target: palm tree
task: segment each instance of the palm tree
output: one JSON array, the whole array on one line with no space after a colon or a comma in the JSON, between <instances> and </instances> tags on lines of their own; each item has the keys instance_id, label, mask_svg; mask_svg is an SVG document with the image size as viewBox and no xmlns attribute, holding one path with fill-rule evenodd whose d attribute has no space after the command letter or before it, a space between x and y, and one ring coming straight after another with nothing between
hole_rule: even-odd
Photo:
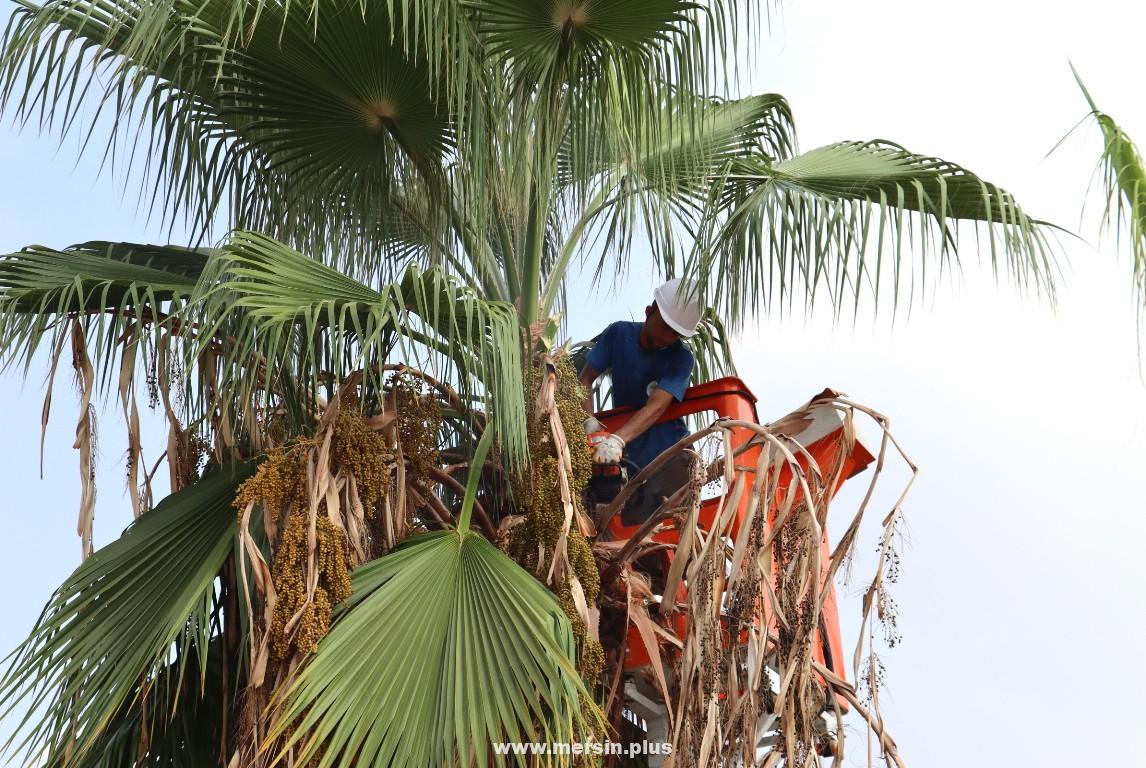
<instances>
[{"instance_id":1,"label":"palm tree","mask_svg":"<svg viewBox=\"0 0 1146 768\"><path fill-rule=\"evenodd\" d=\"M8 112L65 135L112 121L108 153L131 167L164 220L188 222L194 242L162 246L94 241L61 250L33 245L0 261L0 358L27 370L37 352L73 362L85 406L76 434L84 467L90 467L93 397L115 393L132 435L128 466L137 521L121 539L93 554L90 535L95 482L87 471L80 513L84 564L59 588L0 684L0 706L29 708L12 746L53 765L260 765L288 759L320 765L504 763L489 747L501 741L579 741L617 727L619 710L607 702L619 669L595 640L592 618L605 591L579 495L588 470L570 358L557 345L572 271L625 275L638 254L664 276L688 275L711 309L696 345L701 376L732 369L726 334L771 304L827 297L836 312L871 295L898 297L951 267L962 219L985 233L994 266L1043 291L1053 287L1042 230L1006 192L956 165L881 141L846 142L798 153L789 104L775 93L732 98L723 62L761 24L765 4L671 0L503 0L288 3L271 0L58 0L20 4L5 34L0 89ZM139 451L139 392L166 416L171 495L153 504L155 472ZM781 755L791 763L817 759L794 729ZM706 750L710 763L743 751L731 735ZM685 728L677 743L699 755ZM205 248L216 226L230 234Z\"/></svg>"}]
</instances>

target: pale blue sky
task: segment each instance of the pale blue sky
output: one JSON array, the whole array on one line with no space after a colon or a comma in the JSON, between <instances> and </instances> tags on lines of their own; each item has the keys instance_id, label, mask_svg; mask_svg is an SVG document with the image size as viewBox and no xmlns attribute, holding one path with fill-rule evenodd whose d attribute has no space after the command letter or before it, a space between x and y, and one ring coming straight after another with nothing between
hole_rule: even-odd
<instances>
[{"instance_id":1,"label":"pale blue sky","mask_svg":"<svg viewBox=\"0 0 1146 768\"><path fill-rule=\"evenodd\" d=\"M1058 311L990 280L967 248L964 273L910 315L835 327L822 313L805 320L766 317L736 345L742 375L759 397L762 418L778 417L828 385L891 416L894 431L923 472L907 504L908 539L897 597L904 643L886 655L887 685L883 699L889 725L909 765L960 768L970 760L1002 764L1126 764L1140 730L1139 697L1146 684L1138 653L1146 622L1137 606L1146 583L1133 555L1146 531L1140 485L1146 460L1146 391L1138 379L1129 261L1108 243L1097 249L1064 237L1066 262ZM783 92L792 102L803 149L842 139L888 138L913 150L958 162L1012 191L1031 214L1074 229L1101 142L1095 126L1087 124L1054 156L1043 156L1086 112L1066 61L1077 65L1099 103L1146 143L1146 104L1140 97L1138 39L1146 14L1110 0L1098 0L1057 12L1048 3L974 0L958 3L801 1L786 3L782 21L750 51L757 71L744 90ZM6 494L6 548L0 566L6 622L0 628L0 649L9 650L26 633L52 590L79 561L74 527L79 491L76 457L70 449L76 406L64 375L57 386L43 481L37 478L42 367L23 385L11 374L0 380L5 436L0 452L0 485ZM114 178L96 176L94 161L75 164L75 148L6 124L0 130L0 253L34 242L58 246L89 239L163 240L162 232L135 215L133 187L125 201ZM131 518L123 490L122 431L111 408L103 419L97 542L108 542ZM570 319L574 337L585 338L613 317L637 316L645 300L645 276L637 271L619 297L584 302ZM858 586L844 589L843 622L854 633L859 611ZM883 516L904 474L892 468L871 521ZM876 531L869 527L856 567L857 585L870 567ZM1078 230L1091 244L1098 241L1093 215ZM860 747L848 764L864 763Z\"/></svg>"}]
</instances>

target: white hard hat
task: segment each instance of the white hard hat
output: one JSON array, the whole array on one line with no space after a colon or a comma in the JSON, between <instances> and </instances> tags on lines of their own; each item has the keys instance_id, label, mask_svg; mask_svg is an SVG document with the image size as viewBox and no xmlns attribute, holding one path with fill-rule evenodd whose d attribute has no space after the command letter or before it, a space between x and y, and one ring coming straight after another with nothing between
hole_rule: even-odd
<instances>
[{"instance_id":1,"label":"white hard hat","mask_svg":"<svg viewBox=\"0 0 1146 768\"><path fill-rule=\"evenodd\" d=\"M701 310L697 300L680 291L680 279L672 279L657 287L654 292L654 299L666 324L682 336L687 338L695 335L700 320Z\"/></svg>"}]
</instances>

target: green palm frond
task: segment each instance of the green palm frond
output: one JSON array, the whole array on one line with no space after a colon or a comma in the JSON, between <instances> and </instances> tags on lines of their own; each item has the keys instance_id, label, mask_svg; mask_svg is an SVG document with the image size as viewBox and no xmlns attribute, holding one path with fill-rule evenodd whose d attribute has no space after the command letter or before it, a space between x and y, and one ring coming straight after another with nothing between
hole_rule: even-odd
<instances>
[{"instance_id":1,"label":"green palm frond","mask_svg":"<svg viewBox=\"0 0 1146 768\"><path fill-rule=\"evenodd\" d=\"M448 531L414 537L390 554L357 569L353 575L353 596L289 691L272 738L282 735L302 749L297 763L315 757L320 768L345 764L403 766L506 763L506 758L492 755L491 744L499 742L577 742L584 729L579 696L585 693L573 663L573 632L554 595L481 536Z\"/></svg>"},{"instance_id":2,"label":"green palm frond","mask_svg":"<svg viewBox=\"0 0 1146 768\"><path fill-rule=\"evenodd\" d=\"M75 764L100 743L109 725L123 721L125 711L142 705L141 680L149 698L180 704L179 688L189 673L199 677L199 688L207 676L207 657L215 608L215 580L234 546L237 520L232 504L235 488L254 468L250 465L231 465L213 470L200 481L168 497L128 528L122 537L91 555L57 590L29 637L14 651L12 664L0 684L0 710L7 717L22 705L29 709L6 747L42 757L50 764ZM169 674L172 660L182 665L177 674Z\"/></svg>"},{"instance_id":3,"label":"green palm frond","mask_svg":"<svg viewBox=\"0 0 1146 768\"><path fill-rule=\"evenodd\" d=\"M726 376L738 376L731 348L731 340L725 324L716 312L709 308L705 313L695 335L686 341L694 355L696 363L693 374L693 383L702 383Z\"/></svg>"},{"instance_id":4,"label":"green palm frond","mask_svg":"<svg viewBox=\"0 0 1146 768\"><path fill-rule=\"evenodd\" d=\"M477 30L489 55L507 59L539 74L555 66L561 58L581 57L591 59L624 50L647 55L656 44L667 43L680 36L697 4L683 0L586 0L555 3L544 0L475 0L468 4L475 13Z\"/></svg>"},{"instance_id":5,"label":"green palm frond","mask_svg":"<svg viewBox=\"0 0 1146 768\"><path fill-rule=\"evenodd\" d=\"M400 4L385 2L387 12L401 17L400 23L395 25L394 39L400 42L404 53L426 60L435 78L450 74L458 89L448 91L451 96L467 89L469 82L464 66L460 72L450 70L472 56L470 40L463 19L463 4L457 0L416 0ZM317 30L332 16L348 12L364 16L383 5L365 0L337 0L330 2L300 0L212 0L218 14L217 29L221 31L221 54L242 49L256 34L277 34L289 25L308 25ZM144 28L162 25L167 19L164 4L138 4L131 18ZM121 0L114 0L122 10L130 6Z\"/></svg>"},{"instance_id":6,"label":"green palm frond","mask_svg":"<svg viewBox=\"0 0 1146 768\"><path fill-rule=\"evenodd\" d=\"M1134 278L1140 306L1146 309L1146 170L1136 146L1130 137L1111 116L1099 110L1078 73L1072 67L1076 80L1086 99L1103 133L1104 143L1101 161L1105 197L1104 224L1108 226L1113 218L1118 238L1126 237L1129 241L1132 255Z\"/></svg>"},{"instance_id":7,"label":"green palm frond","mask_svg":"<svg viewBox=\"0 0 1146 768\"><path fill-rule=\"evenodd\" d=\"M86 134L85 149L101 116L108 115L114 128L106 152L114 158L119 148L135 161L135 147L150 144L149 127L156 132L157 158L148 167L155 179L153 194L168 215L193 206L191 215L199 229L205 229L223 200L191 200L200 191L218 190L224 182L221 169L208 173L212 158L222 160L220 142L209 139L223 127L215 121L203 121L201 100L211 94L201 75L208 55L197 46L217 43L207 22L213 15L204 3L202 23L193 22L169 4L141 4L110 0L54 0L41 6L21 2L5 31L0 69L0 103L25 121L35 119L42 129L57 129L62 136L78 128ZM83 119L89 126L76 126Z\"/></svg>"},{"instance_id":8,"label":"green palm frond","mask_svg":"<svg viewBox=\"0 0 1146 768\"><path fill-rule=\"evenodd\" d=\"M525 400L521 375L521 339L516 310L507 303L486 301L437 268L408 267L400 281L373 288L265 236L247 232L235 232L205 272L195 299L204 341L210 339L222 342L225 402L246 403L261 389L268 395L292 394L292 387L283 377L309 387L313 397L324 387L330 397L334 383L360 370L370 385L381 386L379 367L395 349L402 351L402 360L438 371L442 377L457 381L463 394L483 399L496 429L502 451L513 464L525 458Z\"/></svg>"},{"instance_id":9,"label":"green palm frond","mask_svg":"<svg viewBox=\"0 0 1146 768\"><path fill-rule=\"evenodd\" d=\"M6 33L0 78L3 100L19 114L68 130L93 100L116 116L112 139L140 149L154 183L151 192L168 219L186 213L202 231L226 208L234 226L263 230L316 253L350 239L359 251L384 242L388 193L418 177L423 183L440 184L442 160L453 145L451 122L444 101L444 86L436 82L424 60L409 56L383 5L340 3L324 14L320 26L273 3L262 10L262 20L237 49L225 46L231 4L223 0L176 0L159 16L137 4L107 0L57 0L42 7L20 8Z\"/></svg>"},{"instance_id":10,"label":"green palm frond","mask_svg":"<svg viewBox=\"0 0 1146 768\"><path fill-rule=\"evenodd\" d=\"M778 94L761 94L733 100L673 98L655 111L659 143L644 147L623 141L608 145L601 142L568 148L561 158L563 178L567 181L580 170L594 177L611 171L627 174L635 185L669 195L685 192L690 196L699 195L702 204L712 178L722 172L726 165L749 158L762 158L773 161L791 158L795 147L795 129L790 108L785 98ZM578 151L589 154L584 161L571 156Z\"/></svg>"},{"instance_id":11,"label":"green palm frond","mask_svg":"<svg viewBox=\"0 0 1146 768\"><path fill-rule=\"evenodd\" d=\"M191 294L209 258L208 252L169 246L154 246L125 243L89 242L61 251L35 245L0 258L0 367L22 361L26 368L43 341L43 336L69 317L79 317L87 328L94 327L94 356L108 357L129 330L137 339L161 332L166 317L175 312Z\"/></svg>"},{"instance_id":12,"label":"green palm frond","mask_svg":"<svg viewBox=\"0 0 1146 768\"><path fill-rule=\"evenodd\" d=\"M735 100L711 100L684 106L675 101L662 115L664 142L632 160L633 172L664 195L684 189L694 196L726 165L747 157L779 161L791 158L795 148L795 132L790 107L780 94L762 94Z\"/></svg>"},{"instance_id":13,"label":"green palm frond","mask_svg":"<svg viewBox=\"0 0 1146 768\"><path fill-rule=\"evenodd\" d=\"M709 296L725 311L724 316L737 319L772 299L791 301L801 290L809 305L825 289L837 312L868 290L874 295L887 291L897 304L903 290L913 295L954 266L959 221L968 221L985 230L991 265L997 275L1003 266L1018 285L1053 295L1054 259L1039 222L1027 216L1009 193L948 161L915 154L886 141L836 143L775 163L760 158L734 164L711 195L710 229L701 242L712 252L693 255Z\"/></svg>"},{"instance_id":14,"label":"green palm frond","mask_svg":"<svg viewBox=\"0 0 1146 768\"><path fill-rule=\"evenodd\" d=\"M150 679L142 682L130 693L122 707L109 720L105 730L96 738L91 749L82 755L66 757L44 764L44 768L189 768L202 768L217 762L220 746L226 743L223 727L230 715L225 709L234 696L225 686L223 636L216 635L208 641L204 675L198 671L205 666L199 657L201 651L193 645L187 649L188 658L177 658Z\"/></svg>"},{"instance_id":15,"label":"green palm frond","mask_svg":"<svg viewBox=\"0 0 1146 768\"><path fill-rule=\"evenodd\" d=\"M753 159L772 161L790 157L795 148L795 130L787 101L779 94L763 94L736 100L671 100L654 113L659 142L646 147L618 136L612 141L567 142L559 159L559 182L568 189L585 183L595 188L593 198L584 201L576 194L567 203L577 220L569 226L554 264L548 268L542 307L545 312L556 306L564 276L573 259L587 250L586 243L594 233L602 233L593 246L599 253L597 275L610 273L607 262L612 258L623 268L633 238L643 226L647 243L663 269L671 273L678 240L699 232L713 185L723 183L728 168L735 163Z\"/></svg>"},{"instance_id":16,"label":"green palm frond","mask_svg":"<svg viewBox=\"0 0 1146 768\"><path fill-rule=\"evenodd\" d=\"M335 217L318 205L339 203L364 218L364 227L378 227L367 216L386 205L391 183L411 176L408 166L418 169L423 180L438 181L443 158L453 145L451 122L442 99L444 86L431 80L426 61L406 56L382 4L341 4L324 14L317 26L297 14L265 11L282 17L260 24L241 50L219 62L224 71L213 93L218 116L232 127L262 178L248 193L269 194L266 216L251 220L247 226L272 232L275 211L289 211L317 222Z\"/></svg>"},{"instance_id":17,"label":"green palm frond","mask_svg":"<svg viewBox=\"0 0 1146 768\"><path fill-rule=\"evenodd\" d=\"M185 215L200 233L225 216L229 226L263 231L311 254L350 249L368 258L385 250L389 193L415 183L429 185L438 204L460 193L484 238L496 217L489 201L507 202L522 185L519 172L495 183L489 171L508 157L534 157L544 166L565 136L565 121L572 121L584 145L624 143L637 157L663 143L662 127L646 108L703 85L710 72L700 52L722 52L743 19L764 3L692 3L681 0L643 0L516 4L495 0L418 0L402 4L341 1L328 4L250 0L174 0L168 3L139 3L126 0L51 0L42 6L21 5L7 29L0 61L0 101L19 116L61 129L95 130L92 105L113 118L110 150L146 167L146 191L168 220ZM506 70L539 46L548 58L576 49L576 77L567 90L564 69L523 92L505 86ZM447 231L445 215L434 222L432 242Z\"/></svg>"}]
</instances>

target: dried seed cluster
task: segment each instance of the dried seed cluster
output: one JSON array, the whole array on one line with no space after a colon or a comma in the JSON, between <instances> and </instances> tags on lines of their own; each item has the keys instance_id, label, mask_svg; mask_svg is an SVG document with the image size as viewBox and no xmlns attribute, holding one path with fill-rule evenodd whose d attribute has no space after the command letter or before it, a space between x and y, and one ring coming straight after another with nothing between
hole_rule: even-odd
<instances>
[{"instance_id":1,"label":"dried seed cluster","mask_svg":"<svg viewBox=\"0 0 1146 768\"><path fill-rule=\"evenodd\" d=\"M395 460L382 435L368 427L356 399L344 397L335 423L332 453L337 464L354 475L361 501L368 515L373 514L392 486L392 476Z\"/></svg>"},{"instance_id":2,"label":"dried seed cluster","mask_svg":"<svg viewBox=\"0 0 1146 768\"><path fill-rule=\"evenodd\" d=\"M403 457L408 463L410 472L418 479L430 478L430 469L439 464L439 445L443 417L439 399L432 393L425 392L421 381L404 374L395 374L388 380L395 407L397 432L402 448Z\"/></svg>"},{"instance_id":3,"label":"dried seed cluster","mask_svg":"<svg viewBox=\"0 0 1146 768\"><path fill-rule=\"evenodd\" d=\"M316 521L316 561L318 583L311 601L307 602L306 574L309 555L308 535L309 517L306 508L300 507L290 512L272 567L272 578L277 598L271 633L273 654L277 660L284 661L297 653L301 655L316 650L318 642L329 632L332 607L351 595L346 535L330 521L322 507L318 510ZM287 625L301 609L302 617L288 632Z\"/></svg>"},{"instance_id":4,"label":"dried seed cluster","mask_svg":"<svg viewBox=\"0 0 1146 768\"><path fill-rule=\"evenodd\" d=\"M510 535L506 550L520 564L543 580L564 525L565 513L560 491L557 448L554 443L548 418L545 414L534 414L528 430L532 470L514 481L514 495L526 518ZM557 376L555 405L567 441L572 467L570 489L574 504L579 507L591 473L591 455L584 439L583 422L587 415L582 404L582 390L571 362L566 355L555 359ZM571 589L571 580L567 578L552 586L582 648L578 667L586 681L595 681L604 667L604 652L599 642L587 636L587 628L577 612ZM566 546L570 569L580 583L588 604L594 605L600 592L600 574L588 540L574 527L569 530ZM525 389L532 404L542 383L542 366L529 370Z\"/></svg>"},{"instance_id":5,"label":"dried seed cluster","mask_svg":"<svg viewBox=\"0 0 1146 768\"><path fill-rule=\"evenodd\" d=\"M305 464L305 449L314 443L309 440L297 440L289 444L276 447L269 452L255 474L244 482L237 490L234 505L240 512L252 503L261 505L265 516L277 521L288 508L294 508L307 503Z\"/></svg>"},{"instance_id":6,"label":"dried seed cluster","mask_svg":"<svg viewBox=\"0 0 1146 768\"><path fill-rule=\"evenodd\" d=\"M198 481L203 464L211 449L211 442L194 429L184 430L173 420L172 427L174 434L173 444L175 449L174 463L175 483L178 488L186 487Z\"/></svg>"}]
</instances>

